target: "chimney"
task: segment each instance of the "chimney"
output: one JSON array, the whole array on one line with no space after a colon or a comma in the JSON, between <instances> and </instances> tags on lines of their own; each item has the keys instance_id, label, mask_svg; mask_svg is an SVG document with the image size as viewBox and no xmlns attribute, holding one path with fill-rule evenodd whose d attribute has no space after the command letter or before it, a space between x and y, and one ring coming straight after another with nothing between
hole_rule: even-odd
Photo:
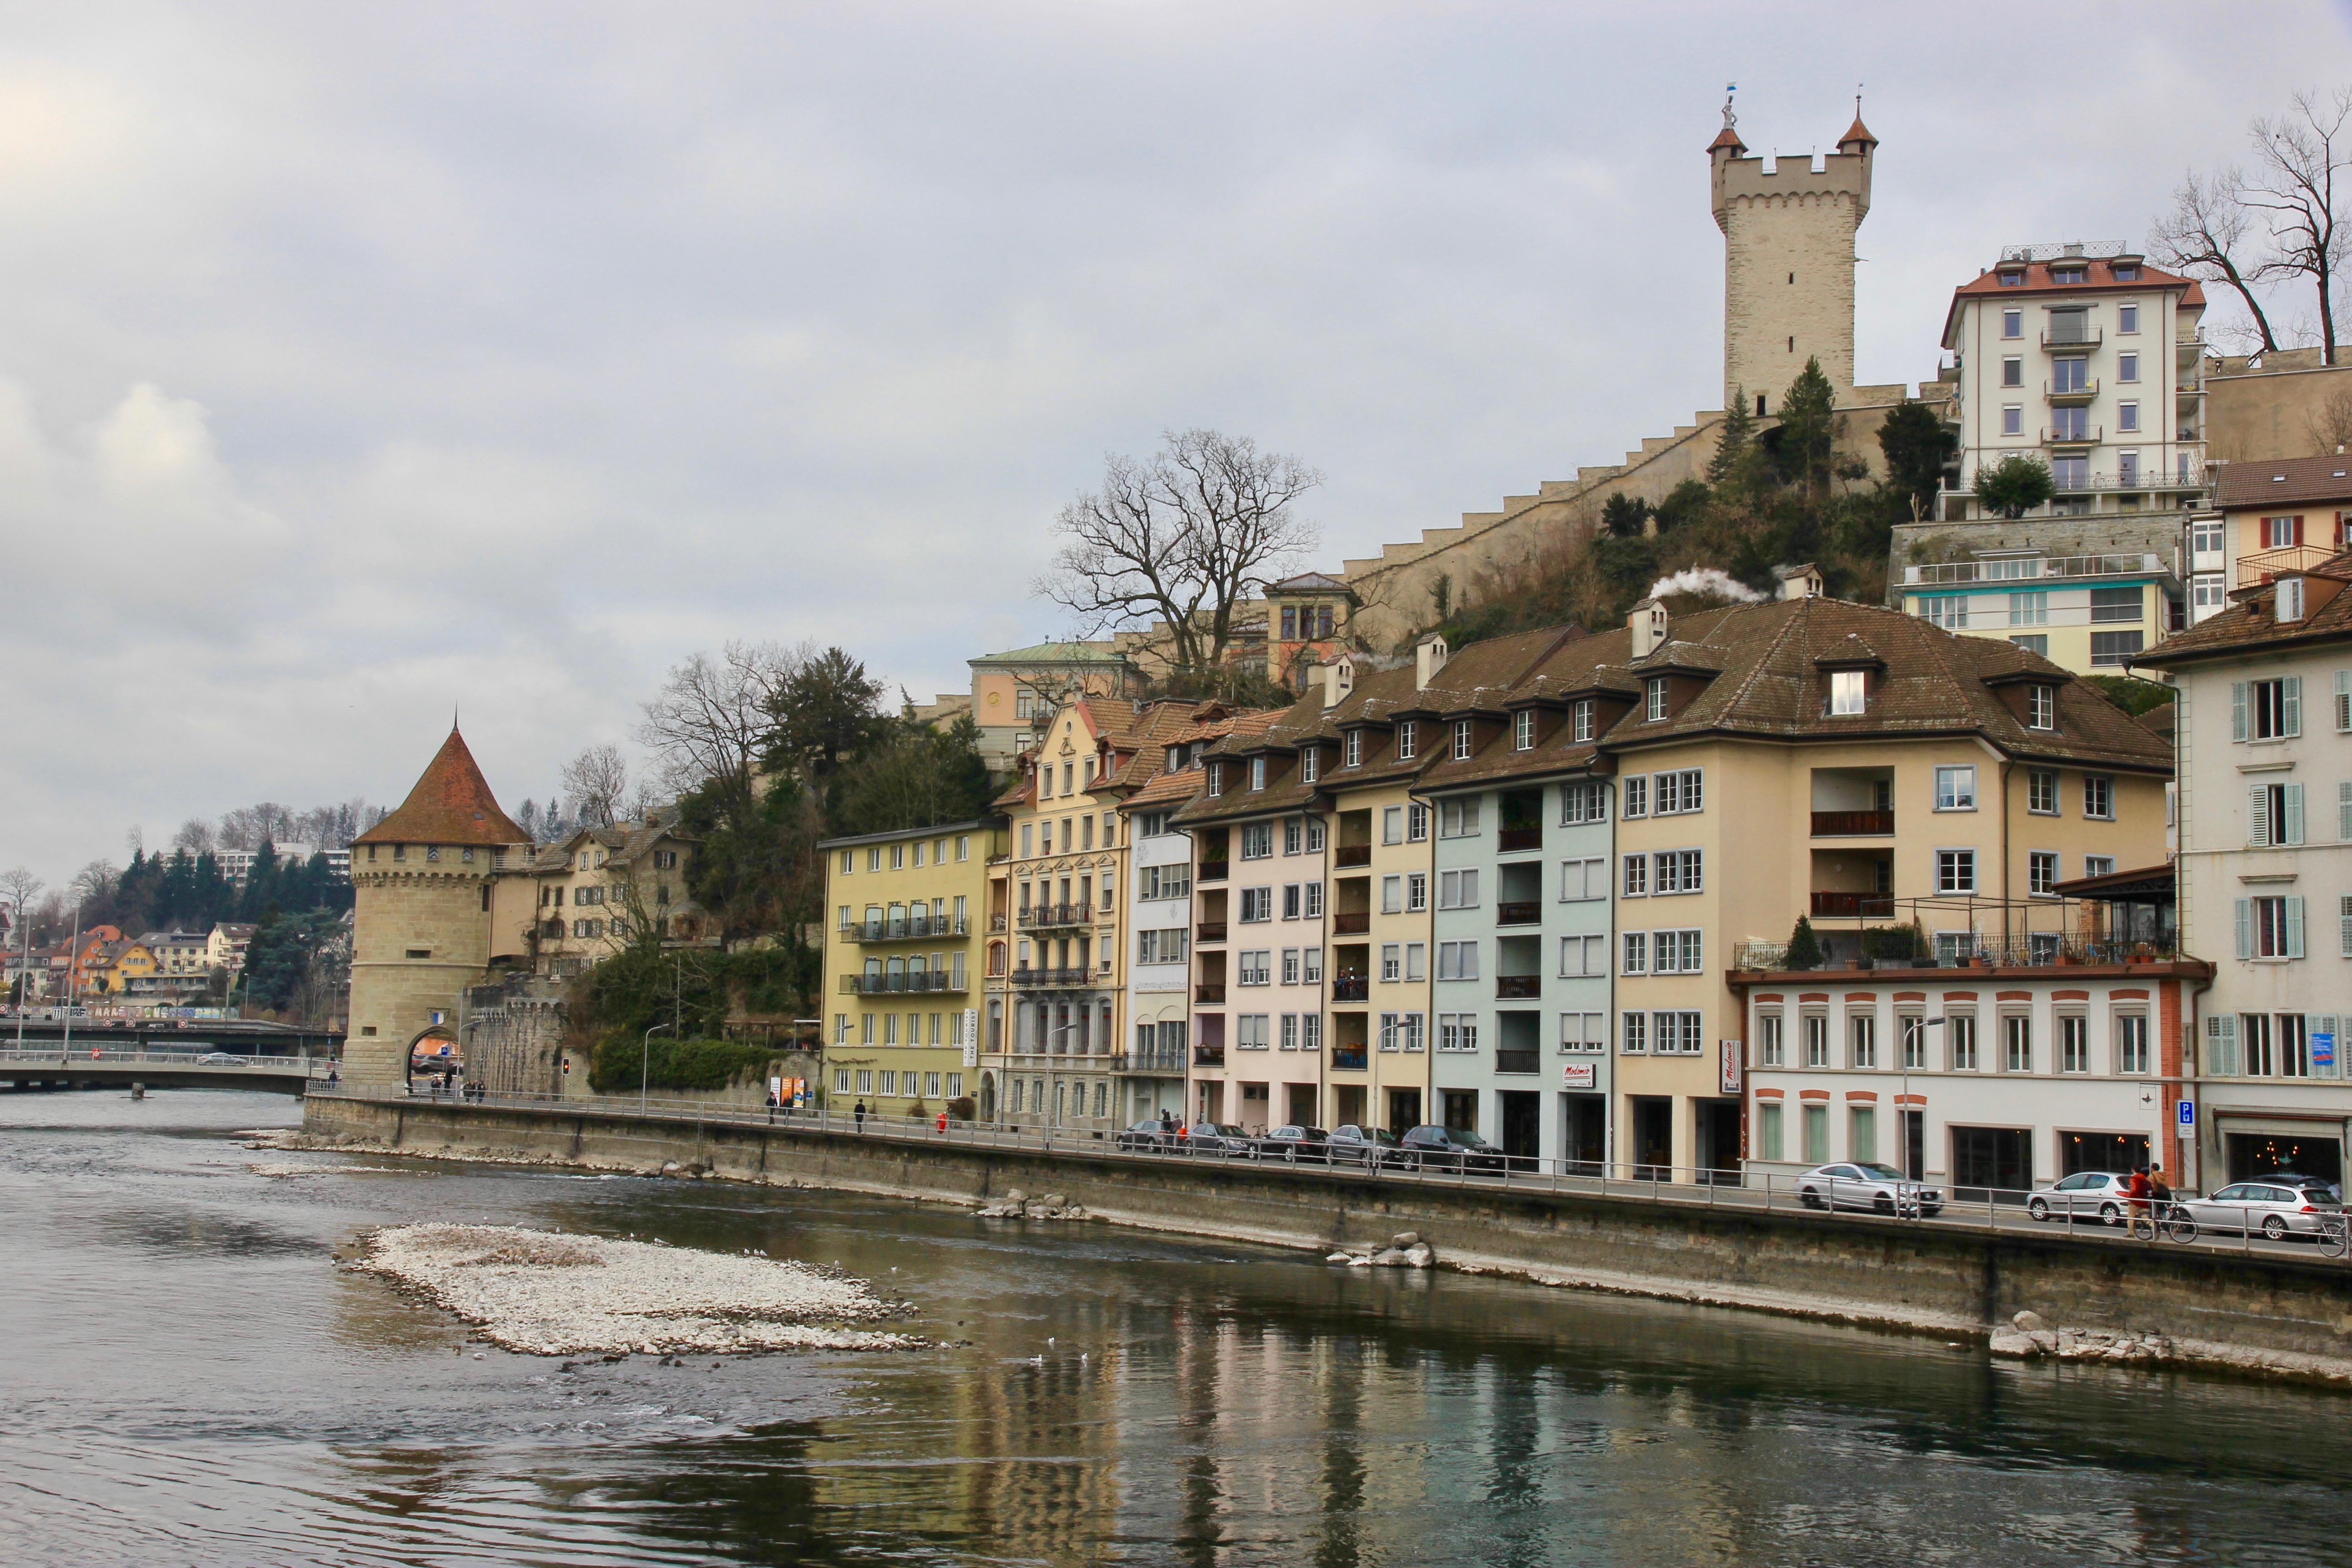
<instances>
[{"instance_id":1,"label":"chimney","mask_svg":"<svg viewBox=\"0 0 2352 1568\"><path fill-rule=\"evenodd\" d=\"M1821 596L1823 584L1817 567L1811 563L1776 567L1773 573L1778 580L1777 598L1785 601Z\"/></svg>"},{"instance_id":2,"label":"chimney","mask_svg":"<svg viewBox=\"0 0 2352 1568\"><path fill-rule=\"evenodd\" d=\"M1432 632L1418 640L1414 649L1416 691L1426 689L1434 675L1444 668L1449 658L1449 648L1441 635Z\"/></svg>"},{"instance_id":3,"label":"chimney","mask_svg":"<svg viewBox=\"0 0 2352 1568\"><path fill-rule=\"evenodd\" d=\"M1631 637L1630 658L1637 661L1647 657L1666 640L1670 619L1665 607L1655 598L1648 598L1640 602L1629 612L1627 623Z\"/></svg>"},{"instance_id":4,"label":"chimney","mask_svg":"<svg viewBox=\"0 0 2352 1568\"><path fill-rule=\"evenodd\" d=\"M1327 710L1338 705L1352 691L1352 659L1344 655L1319 667L1318 672L1323 689L1322 706Z\"/></svg>"}]
</instances>

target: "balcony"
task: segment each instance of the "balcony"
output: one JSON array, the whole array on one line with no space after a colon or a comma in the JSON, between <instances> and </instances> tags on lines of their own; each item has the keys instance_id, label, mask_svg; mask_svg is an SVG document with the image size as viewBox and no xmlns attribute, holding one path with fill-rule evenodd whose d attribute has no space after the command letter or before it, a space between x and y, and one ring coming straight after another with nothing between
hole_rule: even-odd
<instances>
[{"instance_id":1,"label":"balcony","mask_svg":"<svg viewBox=\"0 0 2352 1568\"><path fill-rule=\"evenodd\" d=\"M992 933L1004 933L1008 928L1008 917L1001 912L991 916L989 929Z\"/></svg>"},{"instance_id":2,"label":"balcony","mask_svg":"<svg viewBox=\"0 0 2352 1568\"><path fill-rule=\"evenodd\" d=\"M1368 911L1354 912L1339 912L1331 916L1332 931L1338 935L1368 934L1370 916Z\"/></svg>"},{"instance_id":3,"label":"balcony","mask_svg":"<svg viewBox=\"0 0 2352 1568\"><path fill-rule=\"evenodd\" d=\"M1506 853L1538 850L1542 847L1542 830L1540 826L1504 827L1498 831L1497 841L1498 852Z\"/></svg>"},{"instance_id":4,"label":"balcony","mask_svg":"<svg viewBox=\"0 0 2352 1568\"><path fill-rule=\"evenodd\" d=\"M1369 993L1369 978L1362 974L1335 974L1331 981L1331 999L1336 1002L1366 1002Z\"/></svg>"},{"instance_id":5,"label":"balcony","mask_svg":"<svg viewBox=\"0 0 2352 1568\"><path fill-rule=\"evenodd\" d=\"M1997 585L2010 584L2047 584L2053 580L2107 576L2169 574L2168 560L2153 552L2052 557L2006 557L1985 560L1905 566L1905 584L1926 585L1979 583ZM2094 486L2117 487L2104 476L2094 476ZM2143 489L2156 482L2148 479L2138 486Z\"/></svg>"},{"instance_id":6,"label":"balcony","mask_svg":"<svg viewBox=\"0 0 2352 1568\"><path fill-rule=\"evenodd\" d=\"M1020 910L1015 918L1018 928L1024 931L1035 931L1091 926L1096 917L1090 905L1079 903L1040 905Z\"/></svg>"},{"instance_id":7,"label":"balcony","mask_svg":"<svg viewBox=\"0 0 2352 1568\"><path fill-rule=\"evenodd\" d=\"M1038 988L1076 988L1087 986L1092 983L1092 972L1083 967L1053 968L1044 967L1016 966L1011 974L1013 985Z\"/></svg>"},{"instance_id":8,"label":"balcony","mask_svg":"<svg viewBox=\"0 0 2352 1568\"><path fill-rule=\"evenodd\" d=\"M1540 901L1516 901L1498 903L1496 910L1496 922L1498 926L1507 926L1540 924L1542 917Z\"/></svg>"},{"instance_id":9,"label":"balcony","mask_svg":"<svg viewBox=\"0 0 2352 1568\"><path fill-rule=\"evenodd\" d=\"M872 974L845 974L841 976L839 990L842 994L871 995L908 994L964 994L969 990L964 975L950 971L926 971L919 973Z\"/></svg>"},{"instance_id":10,"label":"balcony","mask_svg":"<svg viewBox=\"0 0 2352 1568\"><path fill-rule=\"evenodd\" d=\"M1229 860L1203 860L1197 865L1195 875L1196 883L1220 883L1227 880L1229 869Z\"/></svg>"},{"instance_id":11,"label":"balcony","mask_svg":"<svg viewBox=\"0 0 2352 1568\"><path fill-rule=\"evenodd\" d=\"M1498 999L1538 999L1540 994L1540 976L1534 974L1497 975L1496 983L1496 994Z\"/></svg>"},{"instance_id":12,"label":"balcony","mask_svg":"<svg viewBox=\"0 0 2352 1568\"><path fill-rule=\"evenodd\" d=\"M1195 930L1195 944L1214 944L1225 942L1228 939L1228 925L1225 921L1197 922Z\"/></svg>"},{"instance_id":13,"label":"balcony","mask_svg":"<svg viewBox=\"0 0 2352 1568\"><path fill-rule=\"evenodd\" d=\"M2039 444L2046 447L2060 446L2096 445L2104 440L2104 426L2086 425L2042 427L2040 434ZM2057 488L2063 490L2073 487L2061 483Z\"/></svg>"},{"instance_id":14,"label":"balcony","mask_svg":"<svg viewBox=\"0 0 2352 1568\"><path fill-rule=\"evenodd\" d=\"M951 915L932 916L926 914L880 921L842 924L837 931L837 940L844 942L872 942L904 940L920 940L968 934L968 920Z\"/></svg>"},{"instance_id":15,"label":"balcony","mask_svg":"<svg viewBox=\"0 0 2352 1568\"><path fill-rule=\"evenodd\" d=\"M1226 988L1223 983L1204 983L1194 985L1195 1004L1205 1005L1222 1004L1225 1001Z\"/></svg>"},{"instance_id":16,"label":"balcony","mask_svg":"<svg viewBox=\"0 0 2352 1568\"><path fill-rule=\"evenodd\" d=\"M1811 813L1812 837L1828 837L1891 836L1895 832L1894 811L1814 811Z\"/></svg>"},{"instance_id":17,"label":"balcony","mask_svg":"<svg viewBox=\"0 0 2352 1568\"><path fill-rule=\"evenodd\" d=\"M1172 1076L1181 1076L1185 1068L1185 1050L1181 1047L1171 1049L1157 1049L1116 1055L1110 1058L1110 1069L1115 1072Z\"/></svg>"},{"instance_id":18,"label":"balcony","mask_svg":"<svg viewBox=\"0 0 2352 1568\"><path fill-rule=\"evenodd\" d=\"M1331 1068L1339 1071L1363 1071L1368 1069L1368 1048L1361 1045L1332 1047Z\"/></svg>"},{"instance_id":19,"label":"balcony","mask_svg":"<svg viewBox=\"0 0 2352 1568\"><path fill-rule=\"evenodd\" d=\"M2098 347L2103 342L2103 328L2086 326L2079 328L2045 329L2040 335L2041 345L2046 350L2068 350Z\"/></svg>"},{"instance_id":20,"label":"balcony","mask_svg":"<svg viewBox=\"0 0 2352 1568\"><path fill-rule=\"evenodd\" d=\"M1334 864L1341 868L1369 867L1371 856L1371 844L1341 844L1334 849Z\"/></svg>"},{"instance_id":21,"label":"balcony","mask_svg":"<svg viewBox=\"0 0 2352 1568\"><path fill-rule=\"evenodd\" d=\"M2251 552L2240 557L2237 563L2237 580L2231 586L2239 588L2253 586L2271 581L2280 574L2305 571L2332 558L2336 552L2330 546L2297 545Z\"/></svg>"},{"instance_id":22,"label":"balcony","mask_svg":"<svg viewBox=\"0 0 2352 1568\"><path fill-rule=\"evenodd\" d=\"M1811 911L1812 915L1853 918L1891 918L1893 914L1893 896L1889 894L1830 890L1813 890L1811 895Z\"/></svg>"},{"instance_id":23,"label":"balcony","mask_svg":"<svg viewBox=\"0 0 2352 1568\"><path fill-rule=\"evenodd\" d=\"M1517 1050L1498 1049L1496 1059L1496 1071L1500 1074L1535 1075L1540 1073L1540 1052L1533 1049Z\"/></svg>"},{"instance_id":24,"label":"balcony","mask_svg":"<svg viewBox=\"0 0 2352 1568\"><path fill-rule=\"evenodd\" d=\"M2100 384L2097 378L2087 378L2079 384L2063 384L2058 382L2045 382L2045 398L2049 403L2063 405L2088 403L2096 397Z\"/></svg>"},{"instance_id":25,"label":"balcony","mask_svg":"<svg viewBox=\"0 0 2352 1568\"><path fill-rule=\"evenodd\" d=\"M1223 1068L1225 1064L1225 1047L1221 1044L1212 1045L1197 1045L1192 1049L1192 1062L1194 1066Z\"/></svg>"}]
</instances>

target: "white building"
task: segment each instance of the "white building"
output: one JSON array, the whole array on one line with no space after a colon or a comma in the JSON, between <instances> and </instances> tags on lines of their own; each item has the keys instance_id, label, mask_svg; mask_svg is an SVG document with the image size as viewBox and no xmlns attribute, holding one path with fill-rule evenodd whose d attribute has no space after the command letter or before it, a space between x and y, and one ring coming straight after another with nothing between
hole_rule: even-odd
<instances>
[{"instance_id":1,"label":"white building","mask_svg":"<svg viewBox=\"0 0 2352 1568\"><path fill-rule=\"evenodd\" d=\"M2352 1094L2341 1067L2340 1030L2352 1011L2352 552L2233 590L2233 604L2169 641L2146 662L2169 671L2179 689L2178 726L2180 918L2184 946L2215 961L2218 978L2200 1004L2198 1131L2209 1185L2284 1170L2342 1181Z\"/></svg>"},{"instance_id":2,"label":"white building","mask_svg":"<svg viewBox=\"0 0 2352 1568\"><path fill-rule=\"evenodd\" d=\"M1131 868L1127 889L1128 910L1121 924L1133 949L1128 955L1129 1041L1122 1067L1126 1086L1122 1120L1127 1123L1163 1114L1186 1120L1185 1084L1190 1051L1191 956L1195 938L1192 894L1192 839L1170 826L1171 815L1193 798L1201 787L1202 771L1194 766L1163 773L1123 803Z\"/></svg>"},{"instance_id":3,"label":"white building","mask_svg":"<svg viewBox=\"0 0 2352 1568\"><path fill-rule=\"evenodd\" d=\"M2155 269L2120 246L2076 244L2010 247L1992 268L1955 291L1942 342L1958 360L1948 416L1958 437L1958 470L1944 496L1942 517L1951 522L1987 516L1972 494L1978 473L2015 454L2047 462L2057 488L2048 511L2056 515L2182 510L2200 500L2206 485L2200 321L2205 300L2197 282Z\"/></svg>"}]
</instances>

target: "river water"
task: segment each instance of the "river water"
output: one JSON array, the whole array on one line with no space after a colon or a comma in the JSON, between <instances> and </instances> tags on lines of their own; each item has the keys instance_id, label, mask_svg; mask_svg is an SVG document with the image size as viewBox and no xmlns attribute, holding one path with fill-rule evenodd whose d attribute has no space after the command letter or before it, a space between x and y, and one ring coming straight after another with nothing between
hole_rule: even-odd
<instances>
[{"instance_id":1,"label":"river water","mask_svg":"<svg viewBox=\"0 0 2352 1568\"><path fill-rule=\"evenodd\" d=\"M225 1134L297 1120L280 1097L196 1092L11 1096L0 1100L0 1316L9 1332L0 1422L0 1561L11 1563L875 1563L1476 1564L2347 1563L2344 1426L2352 1398L2106 1369L2011 1366L1934 1342L1437 1273L1336 1268L1314 1258L1075 1225L1026 1225L889 1200L357 1156L248 1154ZM916 1331L970 1344L914 1352L590 1363L578 1369L469 1344L462 1326L331 1260L370 1226L422 1218L517 1223L840 1263L920 1306ZM398 1167L284 1181L250 1173L249 1162Z\"/></svg>"}]
</instances>

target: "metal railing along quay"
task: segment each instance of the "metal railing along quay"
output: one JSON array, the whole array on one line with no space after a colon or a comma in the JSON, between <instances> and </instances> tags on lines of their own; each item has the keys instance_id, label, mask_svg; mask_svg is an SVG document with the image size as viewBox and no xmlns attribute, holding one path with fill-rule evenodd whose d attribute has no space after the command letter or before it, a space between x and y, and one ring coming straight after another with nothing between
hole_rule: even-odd
<instances>
[{"instance_id":1,"label":"metal railing along quay","mask_svg":"<svg viewBox=\"0 0 2352 1568\"><path fill-rule=\"evenodd\" d=\"M1134 1161L1178 1160L1276 1173L1303 1181L1342 1179L1523 1193L1549 1193L1738 1213L1808 1215L1822 1220L1872 1226L1916 1226L2102 1246L2183 1248L2207 1253L2332 1260L2347 1256L2343 1211L2324 1211L2284 1239L2263 1234L2268 1211L2260 1205L2219 1205L2194 1196L2179 1197L2158 1223L2111 1223L2100 1214L2100 1198L1958 1184L1906 1184L1907 1194L1891 1200L1877 1195L1887 1181L1508 1155L1492 1147L1442 1153L1383 1147L1369 1160L1361 1146L1323 1157L1263 1142L1255 1136L1192 1139L1181 1131L1054 1127L1025 1121L984 1122L904 1117L671 1100L642 1105L635 1097L520 1094L407 1093L397 1088L341 1084L311 1090L311 1098L617 1116L666 1124L752 1127L850 1135L911 1145L941 1143ZM1222 1047L1194 1047L1195 1060L1223 1054Z\"/></svg>"}]
</instances>

